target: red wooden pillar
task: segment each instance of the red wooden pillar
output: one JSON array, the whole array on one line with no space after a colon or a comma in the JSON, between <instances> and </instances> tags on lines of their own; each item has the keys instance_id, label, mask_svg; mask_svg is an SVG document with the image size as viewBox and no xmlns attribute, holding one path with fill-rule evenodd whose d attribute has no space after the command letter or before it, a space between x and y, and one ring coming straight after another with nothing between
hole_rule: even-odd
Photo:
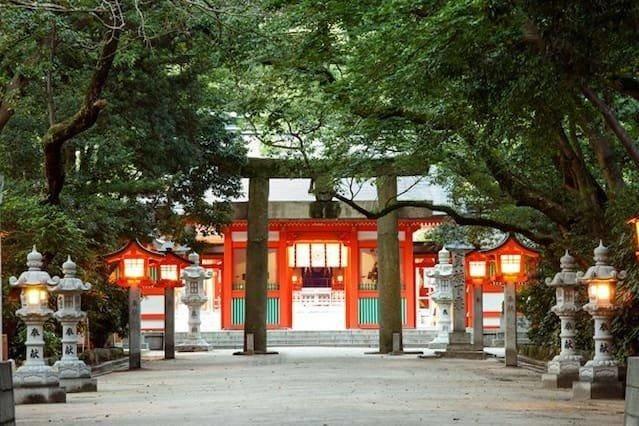
<instances>
[{"instance_id":1,"label":"red wooden pillar","mask_svg":"<svg viewBox=\"0 0 639 426\"><path fill-rule=\"evenodd\" d=\"M231 320L232 310L231 304L233 269L233 256L232 233L230 227L226 227L223 232L224 238L223 270L222 281L221 304L222 325L222 329L231 329Z\"/></svg>"},{"instance_id":2,"label":"red wooden pillar","mask_svg":"<svg viewBox=\"0 0 639 426\"><path fill-rule=\"evenodd\" d=\"M404 272L404 279L406 288L405 292L406 302L406 311L407 320L405 326L409 328L415 328L416 322L416 304L414 264L413 237L413 232L412 227L409 226L404 229L405 234L404 243L403 264Z\"/></svg>"},{"instance_id":3,"label":"red wooden pillar","mask_svg":"<svg viewBox=\"0 0 639 426\"><path fill-rule=\"evenodd\" d=\"M290 281L288 264L287 241L286 228L282 227L279 233L278 254L278 276L280 300L280 328L292 328L292 290Z\"/></svg>"},{"instance_id":4,"label":"red wooden pillar","mask_svg":"<svg viewBox=\"0 0 639 426\"><path fill-rule=\"evenodd\" d=\"M353 227L350 233L350 237L348 242L349 252L348 266L350 271L345 288L346 316L346 329L359 328L358 311L359 287L359 246L357 233L357 229Z\"/></svg>"}]
</instances>

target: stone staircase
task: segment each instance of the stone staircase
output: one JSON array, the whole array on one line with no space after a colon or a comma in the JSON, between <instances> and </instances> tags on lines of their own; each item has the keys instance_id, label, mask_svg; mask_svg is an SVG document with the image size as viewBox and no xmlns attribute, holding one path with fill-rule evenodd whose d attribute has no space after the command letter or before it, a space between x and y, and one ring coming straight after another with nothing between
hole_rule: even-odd
<instances>
[{"instance_id":1,"label":"stone staircase","mask_svg":"<svg viewBox=\"0 0 639 426\"><path fill-rule=\"evenodd\" d=\"M268 330L268 343L269 347L288 346L322 346L345 347L378 347L378 330L346 330L324 331L289 330ZM237 349L242 347L243 331L228 331L202 332L202 337L216 349L228 348ZM436 331L408 329L403 331L404 347L417 347L424 348L436 335ZM186 333L176 333L176 343L186 338Z\"/></svg>"}]
</instances>

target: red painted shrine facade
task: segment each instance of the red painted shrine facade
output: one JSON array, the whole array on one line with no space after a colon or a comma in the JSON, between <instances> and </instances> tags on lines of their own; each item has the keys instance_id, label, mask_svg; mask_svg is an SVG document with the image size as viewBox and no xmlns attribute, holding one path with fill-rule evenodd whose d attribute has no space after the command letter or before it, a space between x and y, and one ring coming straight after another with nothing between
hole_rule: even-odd
<instances>
[{"instance_id":1,"label":"red painted shrine facade","mask_svg":"<svg viewBox=\"0 0 639 426\"><path fill-rule=\"evenodd\" d=\"M360 219L284 219L269 221L269 270L267 322L269 328L321 329L360 328L377 328L376 221ZM225 231L221 288L221 325L223 329L241 329L243 325L247 222L235 221ZM414 328L416 317L415 256L413 250L413 232L420 228L436 226L440 221L438 217L425 220L399 219L400 252L404 325L408 328ZM434 264L435 254L419 255L419 263Z\"/></svg>"},{"instance_id":2,"label":"red painted shrine facade","mask_svg":"<svg viewBox=\"0 0 639 426\"><path fill-rule=\"evenodd\" d=\"M267 325L271 329L326 330L377 328L378 293L376 253L376 221L360 218L318 219L286 219L269 220L268 265ZM210 300L202 307L202 331L242 330L245 310L245 287L247 232L247 220L235 220L223 230L223 237L214 239L202 253L202 266L212 271L212 278L204 284ZM445 216L431 216L422 218L399 218L399 234L402 312L405 328L433 329L436 325L437 307L430 299L433 282L427 275L436 262L437 247L413 242L414 231L436 227L444 220ZM163 329L163 289L153 286L143 287L142 316L142 329L149 331ZM484 286L484 325L487 329L498 328L504 289L487 280ZM180 303L181 289L176 289L176 332L185 331L188 318L186 307ZM469 297L466 309L470 325L472 303ZM466 291L472 293L470 284Z\"/></svg>"}]
</instances>

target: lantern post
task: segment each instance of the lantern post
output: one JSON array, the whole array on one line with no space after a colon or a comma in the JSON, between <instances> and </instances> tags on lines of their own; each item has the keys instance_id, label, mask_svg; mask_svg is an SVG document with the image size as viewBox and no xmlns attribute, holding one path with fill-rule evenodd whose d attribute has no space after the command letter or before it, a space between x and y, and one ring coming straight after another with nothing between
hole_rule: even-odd
<instances>
[{"instance_id":1,"label":"lantern post","mask_svg":"<svg viewBox=\"0 0 639 426\"><path fill-rule=\"evenodd\" d=\"M63 278L54 277L53 281L57 285L50 290L57 295L58 310L54 313L54 317L59 320L62 326L62 358L54 364L53 368L57 372L61 385L68 393L97 391L97 379L91 378L91 370L83 361L78 358L77 346L78 340L78 324L86 318L86 313L81 310L81 294L90 290L91 285L84 282L76 276L77 267L70 257L62 264Z\"/></svg>"},{"instance_id":2,"label":"lantern post","mask_svg":"<svg viewBox=\"0 0 639 426\"><path fill-rule=\"evenodd\" d=\"M556 303L551 309L560 319L561 324L560 339L561 352L548 362L548 373L542 375L542 383L545 388L571 388L574 381L578 380L582 357L575 352L575 316L580 307L576 304L578 286L576 266L574 258L566 251L560 260L561 271L556 274L552 279L546 278L546 284L550 287L556 289Z\"/></svg>"},{"instance_id":3,"label":"lantern post","mask_svg":"<svg viewBox=\"0 0 639 426\"><path fill-rule=\"evenodd\" d=\"M52 317L53 312L48 306L48 288L55 285L47 271L40 270L43 264L41 255L34 246L32 251L27 255L27 262L28 270L22 273L19 278L11 277L9 282L12 287L21 288L20 296L21 308L16 311L16 315L23 320L26 326L26 359L22 366L16 371L13 379L14 383L14 396L16 404L35 403L51 403L66 402L66 391L59 386L59 379L53 368L45 363L44 356L44 323Z\"/></svg>"},{"instance_id":4,"label":"lantern post","mask_svg":"<svg viewBox=\"0 0 639 426\"><path fill-rule=\"evenodd\" d=\"M191 265L183 269L182 273L182 277L185 282L185 287L181 302L188 306L189 314L187 339L175 347L178 352L186 352L209 351L212 347L202 338L200 328L201 324L200 315L201 306L207 302L208 298L205 293L204 285L204 281L212 277L212 271L208 270L200 265L200 259L198 253L192 252L188 258Z\"/></svg>"},{"instance_id":5,"label":"lantern post","mask_svg":"<svg viewBox=\"0 0 639 426\"><path fill-rule=\"evenodd\" d=\"M164 251L165 257L158 263L159 271L159 279L156 285L164 289L164 294L164 359L175 359L175 289L184 286L181 277L182 269L190 265L188 261L174 253L170 248Z\"/></svg>"},{"instance_id":6,"label":"lantern post","mask_svg":"<svg viewBox=\"0 0 639 426\"><path fill-rule=\"evenodd\" d=\"M590 267L585 274L577 274L577 281L588 286L588 303L582 308L594 318L594 336L595 356L579 369L579 381L573 382L573 399L592 399L623 398L623 385L620 379L619 364L612 356L613 340L611 332L611 320L616 310L615 299L617 283L625 278L626 271L617 271L615 267L608 264L608 256L609 250L601 243L594 250L595 265Z\"/></svg>"},{"instance_id":7,"label":"lantern post","mask_svg":"<svg viewBox=\"0 0 639 426\"><path fill-rule=\"evenodd\" d=\"M466 275L468 285L472 288L473 312L472 322L473 332L473 345L476 350L483 350L484 345L483 332L483 287L487 277L487 261L485 256L479 251L470 252L466 257Z\"/></svg>"},{"instance_id":8,"label":"lantern post","mask_svg":"<svg viewBox=\"0 0 639 426\"><path fill-rule=\"evenodd\" d=\"M505 334L504 338L505 354L505 366L518 366L517 357L518 353L517 346L517 313L516 296L517 284L526 282L528 278L528 272L526 268L530 261L535 261L539 256L538 252L525 246L516 239L514 235L510 234L501 243L494 248L484 251L484 255L493 259L498 273L494 277L496 282L504 283L504 310Z\"/></svg>"},{"instance_id":9,"label":"lantern post","mask_svg":"<svg viewBox=\"0 0 639 426\"><path fill-rule=\"evenodd\" d=\"M129 369L133 370L141 368L141 317L140 298L142 286L150 286L153 282L150 276L150 264L162 262L164 254L147 249L138 240L131 240L120 249L103 257L108 264L115 264L116 268L114 272L116 284L129 289Z\"/></svg>"}]
</instances>

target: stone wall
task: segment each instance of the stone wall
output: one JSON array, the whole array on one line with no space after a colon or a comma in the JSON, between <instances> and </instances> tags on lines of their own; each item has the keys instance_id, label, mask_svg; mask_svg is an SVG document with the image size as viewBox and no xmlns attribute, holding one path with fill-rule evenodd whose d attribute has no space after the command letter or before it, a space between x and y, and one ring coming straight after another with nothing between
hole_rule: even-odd
<instances>
[{"instance_id":1,"label":"stone wall","mask_svg":"<svg viewBox=\"0 0 639 426\"><path fill-rule=\"evenodd\" d=\"M0 426L11 425L15 424L15 409L12 378L12 370L10 362L0 362Z\"/></svg>"},{"instance_id":2,"label":"stone wall","mask_svg":"<svg viewBox=\"0 0 639 426\"><path fill-rule=\"evenodd\" d=\"M629 357L628 359L626 392L625 401L625 426L639 426L639 357Z\"/></svg>"}]
</instances>

